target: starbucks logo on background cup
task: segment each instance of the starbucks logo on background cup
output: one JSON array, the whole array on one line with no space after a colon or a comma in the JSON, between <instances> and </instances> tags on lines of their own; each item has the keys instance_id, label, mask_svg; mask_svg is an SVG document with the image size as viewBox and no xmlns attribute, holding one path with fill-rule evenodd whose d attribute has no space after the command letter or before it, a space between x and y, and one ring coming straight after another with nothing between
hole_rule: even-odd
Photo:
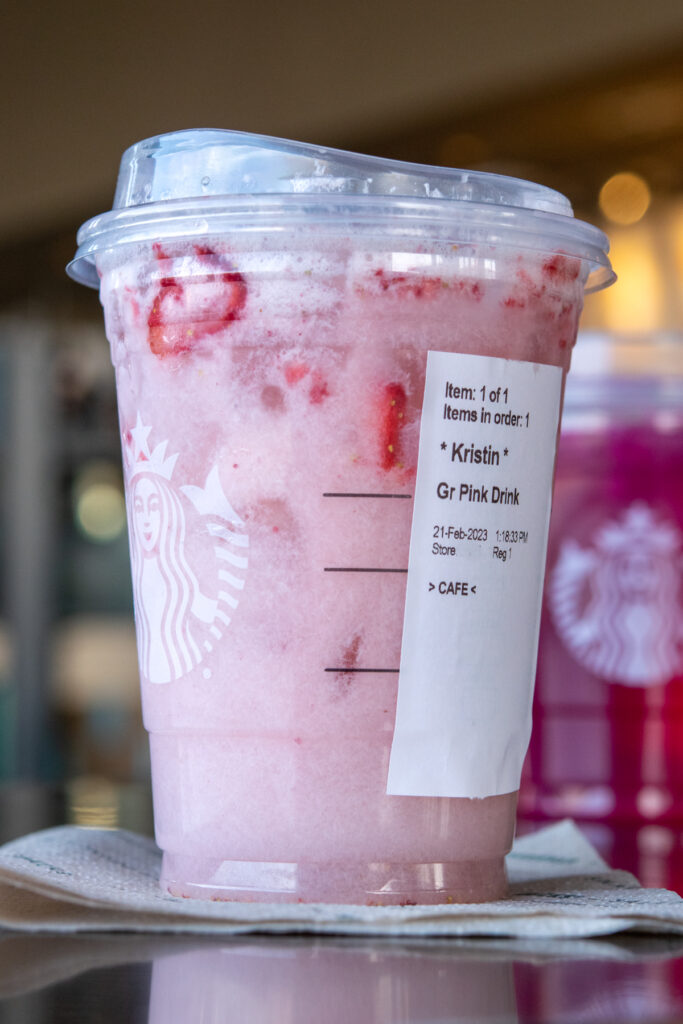
<instances>
[{"instance_id":1,"label":"starbucks logo on background cup","mask_svg":"<svg viewBox=\"0 0 683 1024\"><path fill-rule=\"evenodd\" d=\"M680 531L643 503L634 503L617 518L608 521L596 531L590 545L584 547L571 538L564 542L549 581L548 597L552 617L558 633L567 647L582 666L605 680L638 687L665 682L683 669L683 605L681 591L683 557Z\"/></svg>"},{"instance_id":2,"label":"starbucks logo on background cup","mask_svg":"<svg viewBox=\"0 0 683 1024\"><path fill-rule=\"evenodd\" d=\"M190 484L178 485L172 479L179 453L166 456L167 440L150 450L148 439L152 429L138 417L135 429L124 432L123 443L136 625L141 674L152 683L166 683L181 678L201 664L228 627L243 588L247 566L248 537L242 521L232 507L222 489L217 465L211 470L203 487ZM206 550L201 552L202 584L188 554L187 535L188 516L201 517ZM207 679L212 673L204 667L204 675Z\"/></svg>"}]
</instances>

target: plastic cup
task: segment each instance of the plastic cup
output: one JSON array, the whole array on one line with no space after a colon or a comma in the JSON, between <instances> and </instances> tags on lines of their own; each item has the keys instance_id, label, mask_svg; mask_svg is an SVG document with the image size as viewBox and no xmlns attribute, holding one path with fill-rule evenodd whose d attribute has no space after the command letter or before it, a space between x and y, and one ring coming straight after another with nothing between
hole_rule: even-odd
<instances>
[{"instance_id":1,"label":"plastic cup","mask_svg":"<svg viewBox=\"0 0 683 1024\"><path fill-rule=\"evenodd\" d=\"M570 817L598 826L592 836L603 852L650 885L682 888L678 837L683 821L683 594L683 353L679 337L632 337L592 335L580 344L582 359L573 370L566 393L549 540L547 581L542 613L533 734L520 802L523 815L543 819ZM616 834L624 830L616 849L610 849Z\"/></svg>"},{"instance_id":2,"label":"plastic cup","mask_svg":"<svg viewBox=\"0 0 683 1024\"><path fill-rule=\"evenodd\" d=\"M573 219L568 200L547 188L499 176L411 165L245 134L206 130L163 135L132 147L123 157L113 210L83 225L71 275L100 290L116 376L128 509L144 721L150 735L156 837L164 853L161 885L174 894L210 898L389 903L487 900L506 892L504 857L512 842L521 763L526 749L559 401L586 287L599 288L612 280L603 234Z\"/></svg>"}]
</instances>

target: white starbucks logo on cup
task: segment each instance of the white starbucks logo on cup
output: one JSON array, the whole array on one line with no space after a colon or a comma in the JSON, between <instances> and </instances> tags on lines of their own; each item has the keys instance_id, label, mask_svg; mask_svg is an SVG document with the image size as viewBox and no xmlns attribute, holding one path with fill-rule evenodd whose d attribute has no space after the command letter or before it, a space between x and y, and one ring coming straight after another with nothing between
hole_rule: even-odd
<instances>
[{"instance_id":1,"label":"white starbucks logo on cup","mask_svg":"<svg viewBox=\"0 0 683 1024\"><path fill-rule=\"evenodd\" d=\"M571 539L565 541L550 577L548 594L551 614L558 633L569 650L583 667L608 681L634 686L651 685L664 682L683 669L683 608L681 598L681 534L677 527L661 518L643 502L633 503L619 518L608 521L596 531L591 546L583 547Z\"/></svg>"},{"instance_id":2,"label":"white starbucks logo on cup","mask_svg":"<svg viewBox=\"0 0 683 1024\"><path fill-rule=\"evenodd\" d=\"M166 457L167 440L150 450L148 440L152 427L143 423L139 413L136 426L123 434L124 460L127 478L127 502L137 637L141 674L152 683L166 683L181 678L201 664L230 624L230 612L236 608L246 579L248 539L244 524L225 497L216 465L210 472L203 487L188 484L178 486L172 480L178 453ZM202 518L206 550L201 552L202 562L211 568L208 582L206 569L202 572L203 582L215 583L216 597L203 592L188 553L187 519L198 514ZM210 677L210 670L204 667L204 677Z\"/></svg>"}]
</instances>

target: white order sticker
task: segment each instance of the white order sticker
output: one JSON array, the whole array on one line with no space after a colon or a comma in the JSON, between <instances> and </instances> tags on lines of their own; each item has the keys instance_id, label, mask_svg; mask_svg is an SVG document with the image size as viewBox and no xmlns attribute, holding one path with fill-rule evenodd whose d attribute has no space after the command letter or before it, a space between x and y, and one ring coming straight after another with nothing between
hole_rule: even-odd
<instances>
[{"instance_id":1,"label":"white order sticker","mask_svg":"<svg viewBox=\"0 0 683 1024\"><path fill-rule=\"evenodd\" d=\"M517 791L529 739L552 484L562 386L562 371L559 367L480 356L429 351L421 425L395 727L386 793L393 795L483 797Z\"/></svg>"}]
</instances>

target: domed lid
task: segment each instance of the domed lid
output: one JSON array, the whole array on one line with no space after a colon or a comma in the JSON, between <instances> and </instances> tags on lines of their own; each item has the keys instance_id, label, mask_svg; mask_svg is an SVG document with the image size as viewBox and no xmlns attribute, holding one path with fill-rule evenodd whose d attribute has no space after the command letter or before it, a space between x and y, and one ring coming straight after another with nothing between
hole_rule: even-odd
<instances>
[{"instance_id":1,"label":"domed lid","mask_svg":"<svg viewBox=\"0 0 683 1024\"><path fill-rule=\"evenodd\" d=\"M524 215L533 219L524 228L537 236L537 243L528 247L564 252L590 262L591 287L601 287L613 281L606 237L596 228L575 220L569 199L554 190L525 180L489 173L408 163L259 135L224 130L202 129L176 132L145 139L123 153L112 211L87 221L78 234L79 249L67 272L78 281L96 286L95 255L117 245L154 238L190 236L224 229L226 213L231 213L230 230L253 230L267 210L271 218L277 210L290 223L307 218L330 220L344 216L358 220L394 217L402 222L460 218L486 226L496 222L495 241L505 227L520 229Z\"/></svg>"}]
</instances>

